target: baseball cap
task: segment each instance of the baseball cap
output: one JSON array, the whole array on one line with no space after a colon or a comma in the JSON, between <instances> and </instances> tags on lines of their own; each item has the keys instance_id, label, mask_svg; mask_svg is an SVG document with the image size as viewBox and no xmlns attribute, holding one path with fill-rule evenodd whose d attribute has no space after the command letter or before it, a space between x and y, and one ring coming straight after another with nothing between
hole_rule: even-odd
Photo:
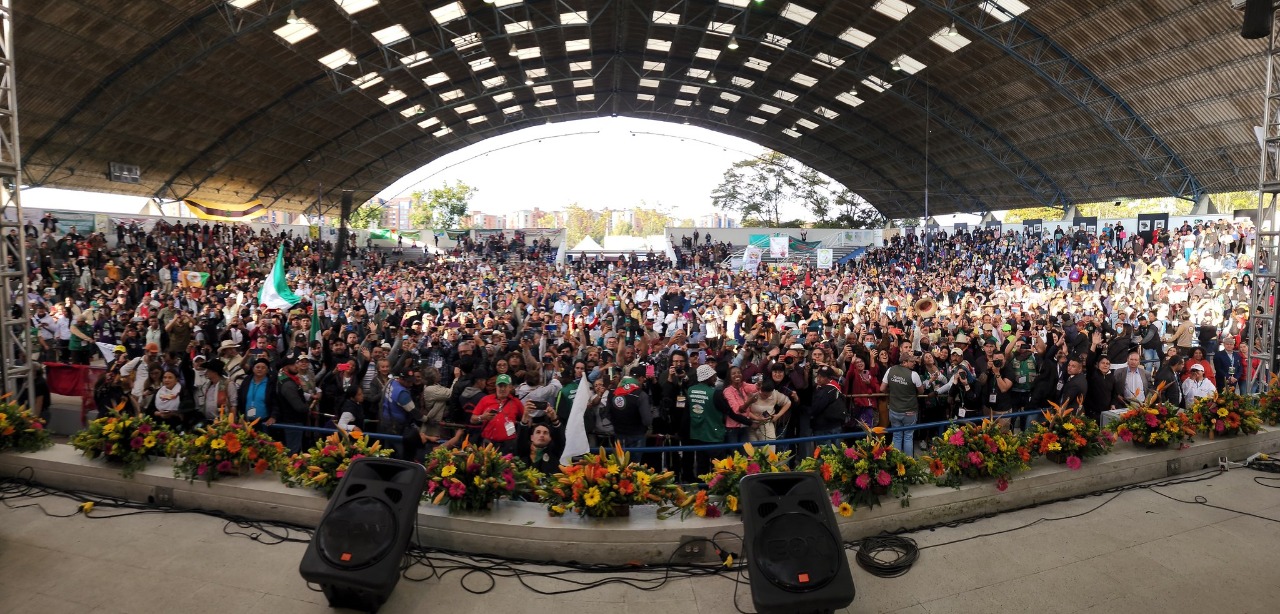
<instances>
[{"instance_id":1,"label":"baseball cap","mask_svg":"<svg viewBox=\"0 0 1280 614\"><path fill-rule=\"evenodd\" d=\"M511 385L512 381L509 375L505 374L501 374L496 377L495 384L498 385Z\"/></svg>"},{"instance_id":2,"label":"baseball cap","mask_svg":"<svg viewBox=\"0 0 1280 614\"><path fill-rule=\"evenodd\" d=\"M1203 365L1198 363L1196 364L1192 364L1190 368L1190 370L1195 371L1199 371L1203 372L1205 370Z\"/></svg>"},{"instance_id":3,"label":"baseball cap","mask_svg":"<svg viewBox=\"0 0 1280 614\"><path fill-rule=\"evenodd\" d=\"M144 348L145 352L159 352L161 347L156 343L152 342L146 344Z\"/></svg>"},{"instance_id":4,"label":"baseball cap","mask_svg":"<svg viewBox=\"0 0 1280 614\"><path fill-rule=\"evenodd\" d=\"M950 350L950 354L955 355L963 355L964 352L961 349L957 348L953 348Z\"/></svg>"},{"instance_id":5,"label":"baseball cap","mask_svg":"<svg viewBox=\"0 0 1280 614\"><path fill-rule=\"evenodd\" d=\"M837 376L837 372L833 368L829 366L823 366L818 370L817 374L821 376L829 378L833 378Z\"/></svg>"}]
</instances>

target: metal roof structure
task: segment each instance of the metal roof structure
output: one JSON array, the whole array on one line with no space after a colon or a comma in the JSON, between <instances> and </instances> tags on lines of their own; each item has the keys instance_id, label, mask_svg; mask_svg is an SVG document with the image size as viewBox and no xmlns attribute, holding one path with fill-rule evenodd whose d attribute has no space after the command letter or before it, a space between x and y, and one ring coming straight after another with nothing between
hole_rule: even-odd
<instances>
[{"instance_id":1,"label":"metal roof structure","mask_svg":"<svg viewBox=\"0 0 1280 614\"><path fill-rule=\"evenodd\" d=\"M1240 15L1227 0L622 0L60 0L20 4L16 17L20 129L26 184L239 203L259 198L270 207L293 211L335 206L343 190L353 191L359 203L427 162L492 136L547 122L616 115L689 123L740 137L790 156L857 192L889 218L921 215L940 214L1159 196L1194 199L1206 193L1256 187L1265 42L1240 39ZM110 180L111 163L138 167L135 183Z\"/></svg>"}]
</instances>

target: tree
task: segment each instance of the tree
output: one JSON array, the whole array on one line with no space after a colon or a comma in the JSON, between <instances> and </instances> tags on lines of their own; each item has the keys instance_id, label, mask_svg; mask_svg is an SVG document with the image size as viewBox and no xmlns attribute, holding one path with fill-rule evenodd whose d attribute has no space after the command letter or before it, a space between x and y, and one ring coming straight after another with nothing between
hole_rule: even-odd
<instances>
[{"instance_id":1,"label":"tree","mask_svg":"<svg viewBox=\"0 0 1280 614\"><path fill-rule=\"evenodd\" d=\"M381 221L384 211L384 207L372 201L369 201L364 203L353 212L348 221L349 227L357 229L367 229L376 228Z\"/></svg>"},{"instance_id":2,"label":"tree","mask_svg":"<svg viewBox=\"0 0 1280 614\"><path fill-rule=\"evenodd\" d=\"M550 212L546 212L538 210L532 221L533 227L536 228L558 228L558 222L555 215Z\"/></svg>"},{"instance_id":3,"label":"tree","mask_svg":"<svg viewBox=\"0 0 1280 614\"><path fill-rule=\"evenodd\" d=\"M637 236L665 235L666 228L674 221L667 213L660 209L637 207L633 212L633 232Z\"/></svg>"},{"instance_id":4,"label":"tree","mask_svg":"<svg viewBox=\"0 0 1280 614\"><path fill-rule=\"evenodd\" d=\"M459 180L451 186L446 182L439 188L430 189L425 192L417 191L411 193L410 224L415 228L455 229L468 212L470 200L478 190Z\"/></svg>"},{"instance_id":5,"label":"tree","mask_svg":"<svg viewBox=\"0 0 1280 614\"><path fill-rule=\"evenodd\" d=\"M777 152L771 152L764 156L736 162L725 173L721 182L712 192L712 203L720 208L740 213L744 218L753 218L777 227L781 222L781 210L799 205L797 191L799 173L790 159Z\"/></svg>"},{"instance_id":6,"label":"tree","mask_svg":"<svg viewBox=\"0 0 1280 614\"><path fill-rule=\"evenodd\" d=\"M586 236L590 236L598 242L602 242L605 235L608 221L608 217L600 212L586 209L574 202L565 208L567 240L570 246L574 246Z\"/></svg>"}]
</instances>

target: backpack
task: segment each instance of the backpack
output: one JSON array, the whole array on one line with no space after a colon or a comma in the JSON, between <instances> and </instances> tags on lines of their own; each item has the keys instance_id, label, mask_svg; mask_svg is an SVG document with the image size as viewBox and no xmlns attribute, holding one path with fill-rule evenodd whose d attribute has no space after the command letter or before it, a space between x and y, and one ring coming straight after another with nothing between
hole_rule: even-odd
<instances>
[{"instance_id":1,"label":"backpack","mask_svg":"<svg viewBox=\"0 0 1280 614\"><path fill-rule=\"evenodd\" d=\"M138 368L144 357L138 357L126 363L125 367L130 367L127 376L124 372L124 366L120 371L120 380L127 392L132 390L136 379Z\"/></svg>"}]
</instances>

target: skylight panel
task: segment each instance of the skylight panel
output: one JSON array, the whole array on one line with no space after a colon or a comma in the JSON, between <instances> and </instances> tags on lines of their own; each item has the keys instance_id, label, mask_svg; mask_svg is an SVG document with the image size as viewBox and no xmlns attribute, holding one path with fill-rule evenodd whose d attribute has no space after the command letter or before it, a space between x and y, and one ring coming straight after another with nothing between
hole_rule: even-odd
<instances>
[{"instance_id":1,"label":"skylight panel","mask_svg":"<svg viewBox=\"0 0 1280 614\"><path fill-rule=\"evenodd\" d=\"M796 94L782 90L778 90L773 93L775 98L779 98L788 102L793 102L799 97Z\"/></svg>"},{"instance_id":2,"label":"skylight panel","mask_svg":"<svg viewBox=\"0 0 1280 614\"><path fill-rule=\"evenodd\" d=\"M671 42L659 39L648 39L646 46L647 49L660 52L669 52L671 47Z\"/></svg>"},{"instance_id":3,"label":"skylight panel","mask_svg":"<svg viewBox=\"0 0 1280 614\"><path fill-rule=\"evenodd\" d=\"M768 104L762 104L759 108L760 111L765 113L772 114L777 114L781 109L778 107Z\"/></svg>"},{"instance_id":4,"label":"skylight panel","mask_svg":"<svg viewBox=\"0 0 1280 614\"><path fill-rule=\"evenodd\" d=\"M640 79L639 84L640 87L645 87L657 89L659 86L659 81L655 79Z\"/></svg>"},{"instance_id":5,"label":"skylight panel","mask_svg":"<svg viewBox=\"0 0 1280 614\"><path fill-rule=\"evenodd\" d=\"M593 86L595 82L591 79L581 79L579 80L574 80L572 84L575 89L582 88L589 88Z\"/></svg>"},{"instance_id":6,"label":"skylight panel","mask_svg":"<svg viewBox=\"0 0 1280 614\"><path fill-rule=\"evenodd\" d=\"M323 65L331 69L336 70L346 65L348 61L355 58L346 48L340 49L320 58L319 62Z\"/></svg>"},{"instance_id":7,"label":"skylight panel","mask_svg":"<svg viewBox=\"0 0 1280 614\"><path fill-rule=\"evenodd\" d=\"M708 23L707 30L710 33L728 36L733 34L737 26L731 23L712 21Z\"/></svg>"},{"instance_id":8,"label":"skylight panel","mask_svg":"<svg viewBox=\"0 0 1280 614\"><path fill-rule=\"evenodd\" d=\"M926 65L908 55L904 54L895 59L900 70L909 74L914 74L926 68Z\"/></svg>"},{"instance_id":9,"label":"skylight panel","mask_svg":"<svg viewBox=\"0 0 1280 614\"><path fill-rule=\"evenodd\" d=\"M236 8L242 9L250 7L258 3L260 0L231 0L227 3Z\"/></svg>"},{"instance_id":10,"label":"skylight panel","mask_svg":"<svg viewBox=\"0 0 1280 614\"><path fill-rule=\"evenodd\" d=\"M505 115L511 115L518 114L523 112L523 105L514 105L502 109L502 113Z\"/></svg>"},{"instance_id":11,"label":"skylight panel","mask_svg":"<svg viewBox=\"0 0 1280 614\"><path fill-rule=\"evenodd\" d=\"M491 97L495 104L496 104L512 100L516 95L512 92L504 92Z\"/></svg>"},{"instance_id":12,"label":"skylight panel","mask_svg":"<svg viewBox=\"0 0 1280 614\"><path fill-rule=\"evenodd\" d=\"M692 77L701 79L705 79L710 75L710 71L703 69L689 68L687 74Z\"/></svg>"},{"instance_id":13,"label":"skylight panel","mask_svg":"<svg viewBox=\"0 0 1280 614\"><path fill-rule=\"evenodd\" d=\"M780 17L787 19L802 25L808 25L811 20L816 16L816 12L794 3L788 3L780 13Z\"/></svg>"},{"instance_id":14,"label":"skylight panel","mask_svg":"<svg viewBox=\"0 0 1280 614\"><path fill-rule=\"evenodd\" d=\"M525 0L486 0L487 3L491 3L495 8L503 8L517 4L521 3Z\"/></svg>"},{"instance_id":15,"label":"skylight panel","mask_svg":"<svg viewBox=\"0 0 1280 614\"><path fill-rule=\"evenodd\" d=\"M576 12L560 13L560 21L561 25L579 25L588 23L588 16L586 11L580 11Z\"/></svg>"},{"instance_id":16,"label":"skylight panel","mask_svg":"<svg viewBox=\"0 0 1280 614\"><path fill-rule=\"evenodd\" d=\"M755 116L750 116L746 118L746 120L756 124L763 125L767 123L767 119Z\"/></svg>"},{"instance_id":17,"label":"skylight panel","mask_svg":"<svg viewBox=\"0 0 1280 614\"><path fill-rule=\"evenodd\" d=\"M871 8L884 15L896 20L900 20L906 17L915 7L900 0L880 0Z\"/></svg>"},{"instance_id":18,"label":"skylight panel","mask_svg":"<svg viewBox=\"0 0 1280 614\"><path fill-rule=\"evenodd\" d=\"M553 93L554 89L552 85L541 85L533 87L533 91L535 95L539 95Z\"/></svg>"},{"instance_id":19,"label":"skylight panel","mask_svg":"<svg viewBox=\"0 0 1280 614\"><path fill-rule=\"evenodd\" d=\"M478 72L495 66L494 60L487 56L468 62L468 64L473 72Z\"/></svg>"},{"instance_id":20,"label":"skylight panel","mask_svg":"<svg viewBox=\"0 0 1280 614\"><path fill-rule=\"evenodd\" d=\"M838 118L840 114L837 112L828 109L824 107L817 107L814 112L830 120L834 120Z\"/></svg>"},{"instance_id":21,"label":"skylight panel","mask_svg":"<svg viewBox=\"0 0 1280 614\"><path fill-rule=\"evenodd\" d=\"M950 27L939 30L929 38L937 45L950 52L955 52L969 44L971 40L957 33L949 35L947 33Z\"/></svg>"},{"instance_id":22,"label":"skylight panel","mask_svg":"<svg viewBox=\"0 0 1280 614\"><path fill-rule=\"evenodd\" d=\"M428 51L421 51L401 58L399 59L406 67L411 68L425 64L433 61Z\"/></svg>"},{"instance_id":23,"label":"skylight panel","mask_svg":"<svg viewBox=\"0 0 1280 614\"><path fill-rule=\"evenodd\" d=\"M736 102L740 100L742 96L729 92L722 92L720 95L721 98L727 100L731 102Z\"/></svg>"},{"instance_id":24,"label":"skylight panel","mask_svg":"<svg viewBox=\"0 0 1280 614\"><path fill-rule=\"evenodd\" d=\"M578 102L586 102L593 101L595 97L594 93L587 93L585 94L581 94L575 97Z\"/></svg>"},{"instance_id":25,"label":"skylight panel","mask_svg":"<svg viewBox=\"0 0 1280 614\"><path fill-rule=\"evenodd\" d=\"M716 105L710 106L710 111L715 113L722 114L726 114L730 111L728 108Z\"/></svg>"},{"instance_id":26,"label":"skylight panel","mask_svg":"<svg viewBox=\"0 0 1280 614\"><path fill-rule=\"evenodd\" d=\"M665 68L665 63L663 62L645 61L642 68L646 71L663 71Z\"/></svg>"},{"instance_id":27,"label":"skylight panel","mask_svg":"<svg viewBox=\"0 0 1280 614\"><path fill-rule=\"evenodd\" d=\"M527 78L536 78L545 77L547 74L547 69L544 67L537 68L526 69L525 73Z\"/></svg>"},{"instance_id":28,"label":"skylight panel","mask_svg":"<svg viewBox=\"0 0 1280 614\"><path fill-rule=\"evenodd\" d=\"M844 60L819 51L812 61L817 64L832 69L836 69L840 67L844 64Z\"/></svg>"},{"instance_id":29,"label":"skylight panel","mask_svg":"<svg viewBox=\"0 0 1280 614\"><path fill-rule=\"evenodd\" d=\"M865 48L875 41L875 37L872 35L855 28L849 28L842 33L838 38L858 47Z\"/></svg>"},{"instance_id":30,"label":"skylight panel","mask_svg":"<svg viewBox=\"0 0 1280 614\"><path fill-rule=\"evenodd\" d=\"M762 72L767 71L771 64L771 62L752 57L748 57L744 63L744 67L751 68Z\"/></svg>"},{"instance_id":31,"label":"skylight panel","mask_svg":"<svg viewBox=\"0 0 1280 614\"><path fill-rule=\"evenodd\" d=\"M359 12L375 6L379 4L379 0L334 0L336 5L344 12L348 15L353 15Z\"/></svg>"},{"instance_id":32,"label":"skylight panel","mask_svg":"<svg viewBox=\"0 0 1280 614\"><path fill-rule=\"evenodd\" d=\"M680 22L680 14L664 11L654 11L652 14L652 21L654 24L667 25L678 25Z\"/></svg>"},{"instance_id":33,"label":"skylight panel","mask_svg":"<svg viewBox=\"0 0 1280 614\"><path fill-rule=\"evenodd\" d=\"M478 115L480 116L473 117L466 120L469 125L473 125L487 121L487 117L484 115Z\"/></svg>"},{"instance_id":34,"label":"skylight panel","mask_svg":"<svg viewBox=\"0 0 1280 614\"><path fill-rule=\"evenodd\" d=\"M717 60L720 54L720 50L701 47L695 53L696 57L713 61Z\"/></svg>"},{"instance_id":35,"label":"skylight panel","mask_svg":"<svg viewBox=\"0 0 1280 614\"><path fill-rule=\"evenodd\" d=\"M875 76L869 76L861 82L863 84L877 92L882 92L890 88L892 85L886 81Z\"/></svg>"},{"instance_id":36,"label":"skylight panel","mask_svg":"<svg viewBox=\"0 0 1280 614\"><path fill-rule=\"evenodd\" d=\"M754 80L736 76L731 79L731 81L733 84L745 89L748 89L754 86Z\"/></svg>"},{"instance_id":37,"label":"skylight panel","mask_svg":"<svg viewBox=\"0 0 1280 614\"><path fill-rule=\"evenodd\" d=\"M748 7L751 0L719 0L721 4L742 8Z\"/></svg>"},{"instance_id":38,"label":"skylight panel","mask_svg":"<svg viewBox=\"0 0 1280 614\"><path fill-rule=\"evenodd\" d=\"M796 121L796 124L805 128L811 130L818 127L818 124L812 121L807 119L801 118Z\"/></svg>"},{"instance_id":39,"label":"skylight panel","mask_svg":"<svg viewBox=\"0 0 1280 614\"><path fill-rule=\"evenodd\" d=\"M980 8L985 12L1001 22L1006 22L1030 9L1028 6L1017 0L991 0L980 4Z\"/></svg>"},{"instance_id":40,"label":"skylight panel","mask_svg":"<svg viewBox=\"0 0 1280 614\"><path fill-rule=\"evenodd\" d=\"M695 95L699 94L701 89L700 87L688 85L681 85L679 92Z\"/></svg>"},{"instance_id":41,"label":"skylight panel","mask_svg":"<svg viewBox=\"0 0 1280 614\"><path fill-rule=\"evenodd\" d=\"M408 96L399 90L392 87L386 94L384 94L377 99L385 105L390 105L404 99Z\"/></svg>"},{"instance_id":42,"label":"skylight panel","mask_svg":"<svg viewBox=\"0 0 1280 614\"><path fill-rule=\"evenodd\" d=\"M802 136L800 133L790 128L785 128L782 132L787 135L793 138L798 138Z\"/></svg>"},{"instance_id":43,"label":"skylight panel","mask_svg":"<svg viewBox=\"0 0 1280 614\"><path fill-rule=\"evenodd\" d=\"M517 21L504 24L504 30L510 35L532 30L532 25L530 21L525 20L523 21Z\"/></svg>"},{"instance_id":44,"label":"skylight panel","mask_svg":"<svg viewBox=\"0 0 1280 614\"><path fill-rule=\"evenodd\" d=\"M452 130L446 126L433 133L433 136L437 138L441 138L447 135L452 133Z\"/></svg>"},{"instance_id":45,"label":"skylight panel","mask_svg":"<svg viewBox=\"0 0 1280 614\"><path fill-rule=\"evenodd\" d=\"M458 37L452 38L451 41L456 49L460 51L482 44L482 40L480 35L475 33L469 33Z\"/></svg>"},{"instance_id":46,"label":"skylight panel","mask_svg":"<svg viewBox=\"0 0 1280 614\"><path fill-rule=\"evenodd\" d=\"M535 102L535 107L542 107L553 106L557 104L556 99L552 98L543 100L539 100Z\"/></svg>"},{"instance_id":47,"label":"skylight panel","mask_svg":"<svg viewBox=\"0 0 1280 614\"><path fill-rule=\"evenodd\" d=\"M465 11L461 2L455 1L429 11L433 19L439 24L443 24L465 17Z\"/></svg>"},{"instance_id":48,"label":"skylight panel","mask_svg":"<svg viewBox=\"0 0 1280 614\"><path fill-rule=\"evenodd\" d=\"M677 99L674 101L677 106L687 107L692 106L692 101L681 99Z\"/></svg>"},{"instance_id":49,"label":"skylight panel","mask_svg":"<svg viewBox=\"0 0 1280 614\"><path fill-rule=\"evenodd\" d=\"M818 83L818 79L802 73L797 73L791 77L792 81L804 87L812 87Z\"/></svg>"},{"instance_id":50,"label":"skylight panel","mask_svg":"<svg viewBox=\"0 0 1280 614\"><path fill-rule=\"evenodd\" d=\"M425 129L429 128L440 123L439 119L435 117L432 117L422 121L417 124L420 128Z\"/></svg>"},{"instance_id":51,"label":"skylight panel","mask_svg":"<svg viewBox=\"0 0 1280 614\"><path fill-rule=\"evenodd\" d=\"M533 59L541 56L541 52L540 47L534 46L518 49L515 55L516 58L523 60Z\"/></svg>"},{"instance_id":52,"label":"skylight panel","mask_svg":"<svg viewBox=\"0 0 1280 614\"><path fill-rule=\"evenodd\" d=\"M845 104L851 107L856 107L864 103L864 101L856 96L855 92L847 92L836 96L836 100Z\"/></svg>"},{"instance_id":53,"label":"skylight panel","mask_svg":"<svg viewBox=\"0 0 1280 614\"><path fill-rule=\"evenodd\" d=\"M299 18L296 23L291 24L287 24L275 30L275 34L290 44L295 44L317 33L319 30L304 18Z\"/></svg>"},{"instance_id":54,"label":"skylight panel","mask_svg":"<svg viewBox=\"0 0 1280 614\"><path fill-rule=\"evenodd\" d=\"M445 92L439 94L439 98L443 101L448 102L462 98L465 94L464 90L458 89Z\"/></svg>"},{"instance_id":55,"label":"skylight panel","mask_svg":"<svg viewBox=\"0 0 1280 614\"><path fill-rule=\"evenodd\" d=\"M431 75L423 79L423 83L428 87L432 87L449 81L449 77L445 72L440 72Z\"/></svg>"},{"instance_id":56,"label":"skylight panel","mask_svg":"<svg viewBox=\"0 0 1280 614\"><path fill-rule=\"evenodd\" d=\"M462 105L454 109L454 112L460 116L474 111L478 108L476 104L472 103L467 103L469 104Z\"/></svg>"},{"instance_id":57,"label":"skylight panel","mask_svg":"<svg viewBox=\"0 0 1280 614\"><path fill-rule=\"evenodd\" d=\"M771 33L766 33L762 42L764 45L781 50L785 50L790 45L791 41L790 39Z\"/></svg>"},{"instance_id":58,"label":"skylight panel","mask_svg":"<svg viewBox=\"0 0 1280 614\"><path fill-rule=\"evenodd\" d=\"M565 46L566 52L571 53L581 51L585 51L590 49L590 39L579 39L575 40L566 41Z\"/></svg>"},{"instance_id":59,"label":"skylight panel","mask_svg":"<svg viewBox=\"0 0 1280 614\"><path fill-rule=\"evenodd\" d=\"M426 112L426 108L419 104L407 108L400 111L401 115L407 118L422 114Z\"/></svg>"},{"instance_id":60,"label":"skylight panel","mask_svg":"<svg viewBox=\"0 0 1280 614\"><path fill-rule=\"evenodd\" d=\"M655 96L653 94L643 93L637 93L636 97L639 100L651 102L655 100Z\"/></svg>"},{"instance_id":61,"label":"skylight panel","mask_svg":"<svg viewBox=\"0 0 1280 614\"><path fill-rule=\"evenodd\" d=\"M402 25L398 24L393 25L371 33L371 34L381 45L386 46L409 38L409 33Z\"/></svg>"},{"instance_id":62,"label":"skylight panel","mask_svg":"<svg viewBox=\"0 0 1280 614\"><path fill-rule=\"evenodd\" d=\"M592 63L589 59L584 61L574 62L570 62L570 72L592 72Z\"/></svg>"},{"instance_id":63,"label":"skylight panel","mask_svg":"<svg viewBox=\"0 0 1280 614\"><path fill-rule=\"evenodd\" d=\"M486 89L502 86L506 83L506 77L502 75L499 75L482 81L482 86Z\"/></svg>"},{"instance_id":64,"label":"skylight panel","mask_svg":"<svg viewBox=\"0 0 1280 614\"><path fill-rule=\"evenodd\" d=\"M352 84L362 89L366 89L384 81L383 77L376 72L370 72L352 81Z\"/></svg>"}]
</instances>

